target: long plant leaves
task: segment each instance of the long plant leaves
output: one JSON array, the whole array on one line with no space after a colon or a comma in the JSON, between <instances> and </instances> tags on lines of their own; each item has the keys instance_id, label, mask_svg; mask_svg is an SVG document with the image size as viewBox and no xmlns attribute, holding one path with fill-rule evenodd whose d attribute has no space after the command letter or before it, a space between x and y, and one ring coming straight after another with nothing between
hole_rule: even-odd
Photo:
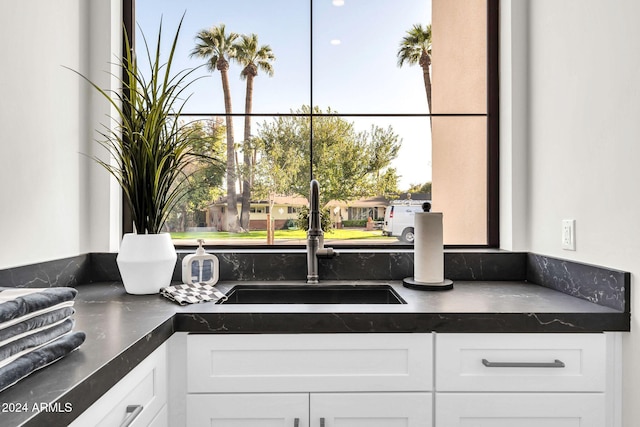
<instances>
[{"instance_id":1,"label":"long plant leaves","mask_svg":"<svg viewBox=\"0 0 640 427\"><path fill-rule=\"evenodd\" d=\"M182 70L175 74L171 73L176 48L184 17L183 15L173 38L167 62L162 63L161 58L162 21L159 28L155 49L151 51L143 32L141 32L150 74L146 76L138 66L137 57L129 44L125 29L125 43L126 53L119 64L124 72L125 78L115 75L121 85L122 91L105 91L86 77L74 70L109 101L115 112L115 120L119 125L99 132L102 138L99 143L112 155L113 163L94 158L97 162L116 178L131 208L133 219L137 233L157 233L161 231L171 210L180 200L187 190L188 175L184 172L187 166L195 160L217 161L194 152L191 145L189 128L180 122L180 115L188 97L183 97L185 90L198 79L191 77L197 68Z\"/></svg>"}]
</instances>

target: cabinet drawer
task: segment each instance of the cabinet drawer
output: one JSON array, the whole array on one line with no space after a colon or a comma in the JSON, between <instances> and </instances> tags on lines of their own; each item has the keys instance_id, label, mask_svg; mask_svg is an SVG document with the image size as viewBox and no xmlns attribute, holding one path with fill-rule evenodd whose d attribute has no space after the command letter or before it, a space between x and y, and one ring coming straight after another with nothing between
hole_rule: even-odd
<instances>
[{"instance_id":1,"label":"cabinet drawer","mask_svg":"<svg viewBox=\"0 0 640 427\"><path fill-rule=\"evenodd\" d=\"M166 345L162 345L138 365L76 419L70 426L75 427L91 426L106 427L119 427L127 417L132 418L131 427L149 425L152 421L160 426L162 419L157 416L161 411L167 402L167 362ZM129 406L137 406L142 407L134 412L132 407L128 412Z\"/></svg>"},{"instance_id":2,"label":"cabinet drawer","mask_svg":"<svg viewBox=\"0 0 640 427\"><path fill-rule=\"evenodd\" d=\"M606 338L604 334L436 334L436 390L444 391L604 391L606 370Z\"/></svg>"},{"instance_id":3,"label":"cabinet drawer","mask_svg":"<svg viewBox=\"0 0 640 427\"><path fill-rule=\"evenodd\" d=\"M189 393L224 392L259 392L370 391L428 391L432 389L432 334L320 334L280 335L198 335L194 334L187 337L187 387Z\"/></svg>"},{"instance_id":4,"label":"cabinet drawer","mask_svg":"<svg viewBox=\"0 0 640 427\"><path fill-rule=\"evenodd\" d=\"M187 396L187 413L186 426L193 427L309 427L309 395L304 393L290 394L192 394Z\"/></svg>"},{"instance_id":5,"label":"cabinet drawer","mask_svg":"<svg viewBox=\"0 0 640 427\"><path fill-rule=\"evenodd\" d=\"M600 427L605 426L604 393L552 393L548 394L534 393L503 394L497 393L477 394L473 393L436 393L435 426L440 427L552 427Z\"/></svg>"}]
</instances>

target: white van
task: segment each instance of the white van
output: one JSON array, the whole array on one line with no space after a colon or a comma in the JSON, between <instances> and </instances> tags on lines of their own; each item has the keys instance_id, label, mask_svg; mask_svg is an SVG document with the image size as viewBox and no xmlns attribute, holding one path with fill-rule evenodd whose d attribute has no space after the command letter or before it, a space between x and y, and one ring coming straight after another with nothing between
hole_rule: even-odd
<instances>
[{"instance_id":1,"label":"white van","mask_svg":"<svg viewBox=\"0 0 640 427\"><path fill-rule=\"evenodd\" d=\"M423 212L422 205L426 202L432 202L429 200L395 200L386 208L383 229L383 235L398 237L401 241L412 244L414 243L414 217L416 212Z\"/></svg>"}]
</instances>

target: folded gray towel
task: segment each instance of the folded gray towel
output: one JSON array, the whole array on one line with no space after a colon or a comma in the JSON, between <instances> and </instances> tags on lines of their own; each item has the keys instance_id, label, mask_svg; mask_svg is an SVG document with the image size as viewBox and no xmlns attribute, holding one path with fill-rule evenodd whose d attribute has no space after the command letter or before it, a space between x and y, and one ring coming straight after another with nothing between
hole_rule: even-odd
<instances>
[{"instance_id":1,"label":"folded gray towel","mask_svg":"<svg viewBox=\"0 0 640 427\"><path fill-rule=\"evenodd\" d=\"M6 328L0 329L0 343L13 337L21 335L58 322L64 319L72 316L75 312L74 308L70 307L63 307L65 308L58 309L35 316L24 320Z\"/></svg>"},{"instance_id":2,"label":"folded gray towel","mask_svg":"<svg viewBox=\"0 0 640 427\"><path fill-rule=\"evenodd\" d=\"M22 317L27 316L32 313L48 309L63 303L72 302L77 294L77 290L69 287L37 288L16 288L0 287L0 328L3 323L12 321Z\"/></svg>"},{"instance_id":3,"label":"folded gray towel","mask_svg":"<svg viewBox=\"0 0 640 427\"><path fill-rule=\"evenodd\" d=\"M74 325L74 319L68 318L62 322L38 332L26 336L11 342L1 347L0 348L0 366L2 365L4 360L19 353L29 349L43 345L71 331Z\"/></svg>"},{"instance_id":4,"label":"folded gray towel","mask_svg":"<svg viewBox=\"0 0 640 427\"><path fill-rule=\"evenodd\" d=\"M4 390L35 371L47 366L65 356L80 346L84 341L86 337L85 332L74 332L63 336L54 341L39 348L15 360L6 366L0 368L0 391Z\"/></svg>"}]
</instances>

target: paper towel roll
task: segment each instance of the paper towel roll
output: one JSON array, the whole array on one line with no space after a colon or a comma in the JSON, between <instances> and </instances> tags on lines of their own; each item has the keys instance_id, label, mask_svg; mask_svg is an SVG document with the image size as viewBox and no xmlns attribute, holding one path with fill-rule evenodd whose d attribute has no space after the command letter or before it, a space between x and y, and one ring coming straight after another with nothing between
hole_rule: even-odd
<instances>
[{"instance_id":1,"label":"paper towel roll","mask_svg":"<svg viewBox=\"0 0 640 427\"><path fill-rule=\"evenodd\" d=\"M414 246L414 277L417 282L426 283L440 283L444 281L444 263L443 240L443 218L442 213L432 212L419 212L415 214L414 223L414 233L415 237Z\"/></svg>"}]
</instances>

